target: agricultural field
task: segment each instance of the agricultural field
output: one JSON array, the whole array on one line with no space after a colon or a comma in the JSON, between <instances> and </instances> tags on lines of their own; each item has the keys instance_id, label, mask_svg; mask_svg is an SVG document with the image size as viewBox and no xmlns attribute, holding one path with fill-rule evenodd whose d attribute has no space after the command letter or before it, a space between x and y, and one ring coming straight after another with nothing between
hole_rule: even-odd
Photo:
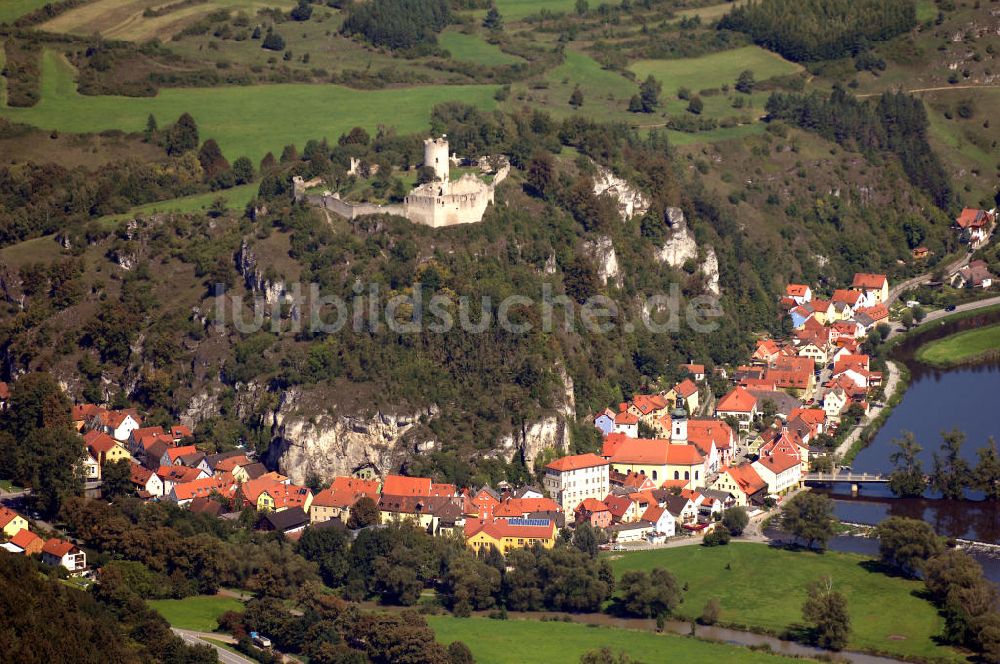
<instances>
[{"instance_id":1,"label":"agricultural field","mask_svg":"<svg viewBox=\"0 0 1000 664\"><path fill-rule=\"evenodd\" d=\"M216 10L245 11L251 15L261 8L272 7L288 8L295 5L292 0L216 0L168 9L174 3L167 0L98 0L65 12L40 26L44 31L85 36L99 34L106 38L133 41L146 41L156 38L165 41L184 28ZM144 16L147 10L165 12L159 16Z\"/></svg>"},{"instance_id":2,"label":"agricultural field","mask_svg":"<svg viewBox=\"0 0 1000 664\"><path fill-rule=\"evenodd\" d=\"M966 331L927 343L918 350L916 356L919 361L939 367L948 367L979 360L1000 355L1000 324Z\"/></svg>"},{"instance_id":3,"label":"agricultural field","mask_svg":"<svg viewBox=\"0 0 1000 664\"><path fill-rule=\"evenodd\" d=\"M0 3L0 24L11 23L23 15L47 5L52 0L2 0Z\"/></svg>"},{"instance_id":4,"label":"agricultural field","mask_svg":"<svg viewBox=\"0 0 1000 664\"><path fill-rule=\"evenodd\" d=\"M722 609L720 622L779 634L802 622L801 607L806 598L806 586L824 576L829 576L837 590L845 594L851 618L849 648L879 651L912 658L939 658L950 661L965 661L958 652L935 642L944 625L934 606L918 596L923 587L921 582L888 576L878 571L875 560L856 554L799 552L772 548L761 544L738 543L714 548L694 546L635 552L617 556L611 562L617 577L629 570L663 567L675 574L679 582L689 586L678 614L687 619L695 619L710 598L718 598ZM891 613L884 609L893 606Z\"/></svg>"},{"instance_id":5,"label":"agricultural field","mask_svg":"<svg viewBox=\"0 0 1000 664\"><path fill-rule=\"evenodd\" d=\"M173 627L202 632L212 632L218 628L217 618L229 610L238 611L243 608L243 604L238 600L230 597L201 595L189 597L183 599L151 600L147 602L149 606L159 612Z\"/></svg>"},{"instance_id":6,"label":"agricultural field","mask_svg":"<svg viewBox=\"0 0 1000 664\"><path fill-rule=\"evenodd\" d=\"M327 137L332 140L357 125L374 133L380 124L394 127L401 133L426 131L431 109L439 102L457 100L485 109L494 108L496 86L430 86L363 91L333 85L285 84L240 87L164 89L154 98L128 98L108 96L83 96L76 92L73 68L62 55L46 50L42 60L41 100L36 106L28 108L0 108L0 116L46 129L80 133L117 129L129 132L143 131L149 114L153 114L161 126L170 123L187 111L197 120L202 138L214 137L230 160L245 154L256 162L269 151L279 152L284 145L294 143L300 146L310 139Z\"/></svg>"},{"instance_id":7,"label":"agricultural field","mask_svg":"<svg viewBox=\"0 0 1000 664\"><path fill-rule=\"evenodd\" d=\"M466 34L453 29L448 29L441 33L438 40L439 44L444 48L448 50L453 60L488 66L512 64L525 61L521 58L505 53L497 46L489 43L479 35Z\"/></svg>"},{"instance_id":8,"label":"agricultural field","mask_svg":"<svg viewBox=\"0 0 1000 664\"><path fill-rule=\"evenodd\" d=\"M746 0L737 0L733 2L726 2L699 8L692 8L680 10L676 12L677 16L687 18L699 16L704 24L717 20L737 6L745 4Z\"/></svg>"},{"instance_id":9,"label":"agricultural field","mask_svg":"<svg viewBox=\"0 0 1000 664\"><path fill-rule=\"evenodd\" d=\"M756 46L747 46L701 57L669 60L639 60L628 67L641 80L651 75L662 83L664 95L674 95L682 86L696 92L703 89L718 88L725 84L732 86L742 70L752 70L757 81L802 72L801 66L788 61L776 54Z\"/></svg>"},{"instance_id":10,"label":"agricultural field","mask_svg":"<svg viewBox=\"0 0 1000 664\"><path fill-rule=\"evenodd\" d=\"M606 647L616 654L623 652L636 661L648 662L681 661L692 664L715 664L721 661L761 664L793 661L787 658L726 644L712 643L671 634L660 634L607 627L595 627L572 623L519 620L496 621L483 618L461 618L427 615L427 622L435 632L439 642L446 645L457 640L464 642L471 650L479 664L506 664L510 662L537 664L548 662L575 662L588 651Z\"/></svg>"}]
</instances>

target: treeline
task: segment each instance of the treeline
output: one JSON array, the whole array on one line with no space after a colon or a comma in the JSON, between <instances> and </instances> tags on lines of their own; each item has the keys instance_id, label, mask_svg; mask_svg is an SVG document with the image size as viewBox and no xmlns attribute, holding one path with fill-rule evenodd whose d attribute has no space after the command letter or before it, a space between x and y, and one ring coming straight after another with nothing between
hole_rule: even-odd
<instances>
[{"instance_id":1,"label":"treeline","mask_svg":"<svg viewBox=\"0 0 1000 664\"><path fill-rule=\"evenodd\" d=\"M967 490L980 491L987 500L995 501L1000 500L1000 453L995 440L991 437L985 446L977 451L978 463L974 466L963 458L962 447L965 441L965 434L958 429L942 433L942 443L939 450L933 453L931 473L926 474L919 456L923 449L912 432L904 432L903 437L892 441L895 449L889 457L895 468L890 476L889 487L895 495L905 497L920 497L929 488L946 499L961 500Z\"/></svg>"},{"instance_id":2,"label":"treeline","mask_svg":"<svg viewBox=\"0 0 1000 664\"><path fill-rule=\"evenodd\" d=\"M803 94L773 93L767 102L766 110L770 120L784 120L836 142L847 148L865 152L884 151L897 155L910 182L916 187L926 192L938 207L947 210L956 200L946 171L929 144L927 131L929 123L925 107L919 99L901 92L885 92L875 101L861 101L838 86L827 96L818 92Z\"/></svg>"},{"instance_id":3,"label":"treeline","mask_svg":"<svg viewBox=\"0 0 1000 664\"><path fill-rule=\"evenodd\" d=\"M373 0L369 2L352 4L340 31L346 35L357 35L374 45L395 49L410 49L419 45L436 43L436 34L451 22L452 16L447 0Z\"/></svg>"},{"instance_id":4,"label":"treeline","mask_svg":"<svg viewBox=\"0 0 1000 664\"><path fill-rule=\"evenodd\" d=\"M974 558L960 548L949 548L927 523L920 520L901 517L891 517L878 525L876 531L879 541L880 561L894 571L909 577L922 579L929 599L938 607L945 620L944 631L940 638L943 642L967 648L977 654L980 662L1000 663L1000 596L995 585L984 576L982 568Z\"/></svg>"},{"instance_id":5,"label":"treeline","mask_svg":"<svg viewBox=\"0 0 1000 664\"><path fill-rule=\"evenodd\" d=\"M864 49L868 42L884 41L911 29L916 26L916 6L914 0L761 0L736 7L719 21L718 28L746 33L758 44L797 62L838 58Z\"/></svg>"},{"instance_id":6,"label":"treeline","mask_svg":"<svg viewBox=\"0 0 1000 664\"><path fill-rule=\"evenodd\" d=\"M66 586L28 557L5 554L0 556L0 606L4 607L0 625L0 650L5 661L27 664L43 664L49 662L73 662L77 664L140 664L153 661L175 664L209 664L217 662L216 652L208 645L190 646L172 633L166 620L145 604L144 599L127 586L102 573L101 582L92 594Z\"/></svg>"}]
</instances>

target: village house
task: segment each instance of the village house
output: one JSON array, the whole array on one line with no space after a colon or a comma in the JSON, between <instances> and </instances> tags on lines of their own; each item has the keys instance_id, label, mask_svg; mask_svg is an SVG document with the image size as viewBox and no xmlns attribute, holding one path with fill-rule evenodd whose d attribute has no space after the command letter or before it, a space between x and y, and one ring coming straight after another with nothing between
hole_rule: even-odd
<instances>
[{"instance_id":1,"label":"village house","mask_svg":"<svg viewBox=\"0 0 1000 664\"><path fill-rule=\"evenodd\" d=\"M867 306L873 306L878 303L884 303L888 302L889 296L889 283L885 274L856 273L852 281L851 290L860 291L864 293L867 301Z\"/></svg>"},{"instance_id":2,"label":"village house","mask_svg":"<svg viewBox=\"0 0 1000 664\"><path fill-rule=\"evenodd\" d=\"M609 494L603 501L608 508L611 514L613 523L628 523L636 521L639 517L637 505L627 495Z\"/></svg>"},{"instance_id":3,"label":"village house","mask_svg":"<svg viewBox=\"0 0 1000 664\"><path fill-rule=\"evenodd\" d=\"M952 286L956 288L990 288L992 285L993 276L989 270L987 264L981 260L975 260L970 262L967 266L962 268L955 273L952 278Z\"/></svg>"},{"instance_id":4,"label":"village house","mask_svg":"<svg viewBox=\"0 0 1000 664\"><path fill-rule=\"evenodd\" d=\"M754 363L761 364L768 366L777 359L781 351L780 347L773 339L763 339L758 341L751 359Z\"/></svg>"},{"instance_id":5,"label":"village house","mask_svg":"<svg viewBox=\"0 0 1000 664\"><path fill-rule=\"evenodd\" d=\"M105 411L99 414L94 418L92 426L98 426L106 433L112 436L117 440L123 442L129 440L130 434L135 430L141 427L142 419L134 409L110 411Z\"/></svg>"},{"instance_id":6,"label":"village house","mask_svg":"<svg viewBox=\"0 0 1000 664\"><path fill-rule=\"evenodd\" d=\"M815 367L810 358L793 356L782 356L777 359L766 372L765 377L769 382L773 382L775 389L787 391L797 397L807 397L815 387Z\"/></svg>"},{"instance_id":7,"label":"village house","mask_svg":"<svg viewBox=\"0 0 1000 664\"><path fill-rule=\"evenodd\" d=\"M226 497L232 496L235 490L236 483L231 475L204 477L193 481L173 484L166 498L180 506L188 506L195 498L204 498L216 494Z\"/></svg>"},{"instance_id":8,"label":"village house","mask_svg":"<svg viewBox=\"0 0 1000 664\"><path fill-rule=\"evenodd\" d=\"M537 544L547 549L555 546L556 526L552 521L529 519L510 519L484 522L472 520L466 522L464 531L468 548L477 553L490 547L494 547L503 555L516 548L530 547Z\"/></svg>"},{"instance_id":9,"label":"village house","mask_svg":"<svg viewBox=\"0 0 1000 664\"><path fill-rule=\"evenodd\" d=\"M728 424L720 419L708 418L696 418L687 420L687 429L686 434L688 443L694 445L706 460L709 472L715 472L720 465L728 464L733 452L736 441L734 432Z\"/></svg>"},{"instance_id":10,"label":"village house","mask_svg":"<svg viewBox=\"0 0 1000 664\"><path fill-rule=\"evenodd\" d=\"M666 537L673 537L676 533L676 527L677 519L667 508L656 505L651 505L645 511L639 521L644 522L649 524L653 532L658 533Z\"/></svg>"},{"instance_id":11,"label":"village house","mask_svg":"<svg viewBox=\"0 0 1000 664\"><path fill-rule=\"evenodd\" d=\"M307 487L292 485L275 478L266 475L258 479L248 481L239 486L238 495L242 505L255 507L259 511L280 511L294 507L300 507L307 513L313 500L313 494Z\"/></svg>"},{"instance_id":12,"label":"village house","mask_svg":"<svg viewBox=\"0 0 1000 664\"><path fill-rule=\"evenodd\" d=\"M609 461L590 453L563 457L545 465L543 483L545 489L555 502L567 515L574 514L578 504L589 498L600 499L609 492Z\"/></svg>"},{"instance_id":13,"label":"village house","mask_svg":"<svg viewBox=\"0 0 1000 664\"><path fill-rule=\"evenodd\" d=\"M5 536L9 538L12 537L21 530L30 528L27 520L15 511L4 506L0 506L0 528Z\"/></svg>"},{"instance_id":14,"label":"village house","mask_svg":"<svg viewBox=\"0 0 1000 664\"><path fill-rule=\"evenodd\" d=\"M98 465L121 460L131 460L131 456L126 448L118 441L106 433L96 430L89 430L83 437L84 444L91 456L97 461Z\"/></svg>"},{"instance_id":15,"label":"village house","mask_svg":"<svg viewBox=\"0 0 1000 664\"><path fill-rule=\"evenodd\" d=\"M800 487L801 477L801 461L798 455L788 454L781 452L762 453L759 458L753 462L752 466L762 480L767 484L770 494L775 495L780 495L791 489Z\"/></svg>"},{"instance_id":16,"label":"village house","mask_svg":"<svg viewBox=\"0 0 1000 664\"><path fill-rule=\"evenodd\" d=\"M767 493L768 486L751 464L744 463L736 466L728 466L721 468L716 479L709 488L714 490L727 492L734 497L734 506L747 507L762 505Z\"/></svg>"},{"instance_id":17,"label":"village house","mask_svg":"<svg viewBox=\"0 0 1000 664\"><path fill-rule=\"evenodd\" d=\"M790 298L798 305L803 304L812 300L812 292L810 286L803 284L788 284L786 287L786 296Z\"/></svg>"},{"instance_id":18,"label":"village house","mask_svg":"<svg viewBox=\"0 0 1000 664\"><path fill-rule=\"evenodd\" d=\"M350 477L336 477L329 488L320 491L314 496L309 513L311 523L321 523L334 518L346 523L349 518L351 508L361 497L366 497L378 504L379 496L379 481Z\"/></svg>"},{"instance_id":19,"label":"village house","mask_svg":"<svg viewBox=\"0 0 1000 664\"><path fill-rule=\"evenodd\" d=\"M705 365L701 364L688 363L681 365L681 368L685 370L689 373L691 379L697 383L704 382L706 375Z\"/></svg>"},{"instance_id":20,"label":"village house","mask_svg":"<svg viewBox=\"0 0 1000 664\"><path fill-rule=\"evenodd\" d=\"M614 525L610 530L613 540L617 543L622 543L637 542L646 540L654 528L649 522L639 521L640 522L621 523Z\"/></svg>"},{"instance_id":21,"label":"village house","mask_svg":"<svg viewBox=\"0 0 1000 664\"><path fill-rule=\"evenodd\" d=\"M673 409L681 408L685 410L689 413L694 413L698 409L699 403L699 395L697 385L690 379L685 379L672 388L666 395L673 405Z\"/></svg>"},{"instance_id":22,"label":"village house","mask_svg":"<svg viewBox=\"0 0 1000 664\"><path fill-rule=\"evenodd\" d=\"M670 408L670 404L666 397L658 394L650 395L645 395L639 394L634 396L632 401L628 408L628 412L639 417L640 422L652 426L657 419L668 412Z\"/></svg>"},{"instance_id":23,"label":"village house","mask_svg":"<svg viewBox=\"0 0 1000 664\"><path fill-rule=\"evenodd\" d=\"M647 476L657 483L670 479L684 480L687 486L700 486L704 480L706 475L705 460L693 445L685 444L672 444L668 441L659 439L633 439L625 438L612 441L609 446L607 438L601 455L610 460L613 469L621 473L633 472Z\"/></svg>"},{"instance_id":24,"label":"village house","mask_svg":"<svg viewBox=\"0 0 1000 664\"><path fill-rule=\"evenodd\" d=\"M603 435L611 434L614 430L614 425L615 415L614 411L609 408L605 408L604 410L596 414L593 419L595 427L599 429Z\"/></svg>"},{"instance_id":25,"label":"village house","mask_svg":"<svg viewBox=\"0 0 1000 664\"><path fill-rule=\"evenodd\" d=\"M663 498L663 506L666 511L671 514L677 526L688 526L697 523L698 511L697 505L688 497L681 495L665 495Z\"/></svg>"},{"instance_id":26,"label":"village house","mask_svg":"<svg viewBox=\"0 0 1000 664\"><path fill-rule=\"evenodd\" d=\"M45 564L63 567L71 572L78 572L86 569L86 554L72 543L61 539L53 538L46 541L42 547L42 560Z\"/></svg>"},{"instance_id":27,"label":"village house","mask_svg":"<svg viewBox=\"0 0 1000 664\"><path fill-rule=\"evenodd\" d=\"M25 555L33 555L41 553L44 545L44 540L36 534L25 528L20 530L10 539L10 543L19 548L21 553Z\"/></svg>"},{"instance_id":28,"label":"village house","mask_svg":"<svg viewBox=\"0 0 1000 664\"><path fill-rule=\"evenodd\" d=\"M300 533L309 525L310 519L306 512L300 507L295 507L278 512L267 512L262 515L257 525L258 530L281 533L286 535L290 535Z\"/></svg>"},{"instance_id":29,"label":"village house","mask_svg":"<svg viewBox=\"0 0 1000 664\"><path fill-rule=\"evenodd\" d=\"M745 388L737 386L722 398L716 405L716 416L720 418L732 417L737 421L740 431L749 431L751 425L758 415L758 406L756 398Z\"/></svg>"},{"instance_id":30,"label":"village house","mask_svg":"<svg viewBox=\"0 0 1000 664\"><path fill-rule=\"evenodd\" d=\"M604 529L608 528L612 523L613 517L608 507L601 500L594 498L586 498L574 509L574 523L578 525L582 523L589 523L591 526Z\"/></svg>"},{"instance_id":31,"label":"village house","mask_svg":"<svg viewBox=\"0 0 1000 664\"><path fill-rule=\"evenodd\" d=\"M995 213L985 210L965 208L956 220L956 226L960 231L960 237L961 241L969 244L971 249L977 249L987 240L995 222Z\"/></svg>"},{"instance_id":32,"label":"village house","mask_svg":"<svg viewBox=\"0 0 1000 664\"><path fill-rule=\"evenodd\" d=\"M620 412L615 415L612 433L624 435L631 438L638 438L638 429L639 417L627 410L627 404L622 403Z\"/></svg>"},{"instance_id":33,"label":"village house","mask_svg":"<svg viewBox=\"0 0 1000 664\"><path fill-rule=\"evenodd\" d=\"M133 463L131 467L130 481L135 488L138 496L145 499L162 497L164 494L164 484L162 479L155 473L151 470L138 464Z\"/></svg>"}]
</instances>

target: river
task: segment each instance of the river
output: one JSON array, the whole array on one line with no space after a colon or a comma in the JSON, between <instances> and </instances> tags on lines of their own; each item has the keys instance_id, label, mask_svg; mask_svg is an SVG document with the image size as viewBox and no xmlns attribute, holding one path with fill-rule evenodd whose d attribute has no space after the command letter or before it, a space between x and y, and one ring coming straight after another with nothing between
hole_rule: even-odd
<instances>
[{"instance_id":1,"label":"river","mask_svg":"<svg viewBox=\"0 0 1000 664\"><path fill-rule=\"evenodd\" d=\"M932 468L932 455L941 445L941 432L956 427L967 434L961 455L973 466L977 461L977 451L991 436L1000 441L1000 364L996 362L941 371L921 364L913 358L917 348L928 341L962 330L1000 321L999 312L991 312L958 322L942 324L906 340L894 350L893 359L906 364L911 374L911 382L901 402L893 411L871 444L857 455L851 465L855 471L887 473L893 469L889 457L893 450L892 441L910 430L924 449L920 456L926 473ZM977 492L968 492L969 500L955 501L938 499L931 493L920 499L895 499L885 485L865 485L857 497L849 496L849 486L834 486L829 491L835 499L836 515L842 520L856 523L875 524L890 516L904 516L923 519L942 535L991 543L1000 543L1000 505L982 500ZM858 538L838 538L833 548L863 552L878 552L875 541ZM979 552L975 554L992 580L1000 584L1000 553Z\"/></svg>"}]
</instances>

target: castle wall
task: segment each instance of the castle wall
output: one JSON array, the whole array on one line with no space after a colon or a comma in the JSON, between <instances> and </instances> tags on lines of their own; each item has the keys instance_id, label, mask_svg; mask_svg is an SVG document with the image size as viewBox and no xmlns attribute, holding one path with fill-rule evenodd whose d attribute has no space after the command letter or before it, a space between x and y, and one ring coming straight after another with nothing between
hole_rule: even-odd
<instances>
[{"instance_id":1,"label":"castle wall","mask_svg":"<svg viewBox=\"0 0 1000 664\"><path fill-rule=\"evenodd\" d=\"M309 203L321 206L349 220L355 219L361 216L375 214L390 214L400 216L405 216L404 205L380 205L365 203L351 203L332 196L310 196Z\"/></svg>"}]
</instances>

